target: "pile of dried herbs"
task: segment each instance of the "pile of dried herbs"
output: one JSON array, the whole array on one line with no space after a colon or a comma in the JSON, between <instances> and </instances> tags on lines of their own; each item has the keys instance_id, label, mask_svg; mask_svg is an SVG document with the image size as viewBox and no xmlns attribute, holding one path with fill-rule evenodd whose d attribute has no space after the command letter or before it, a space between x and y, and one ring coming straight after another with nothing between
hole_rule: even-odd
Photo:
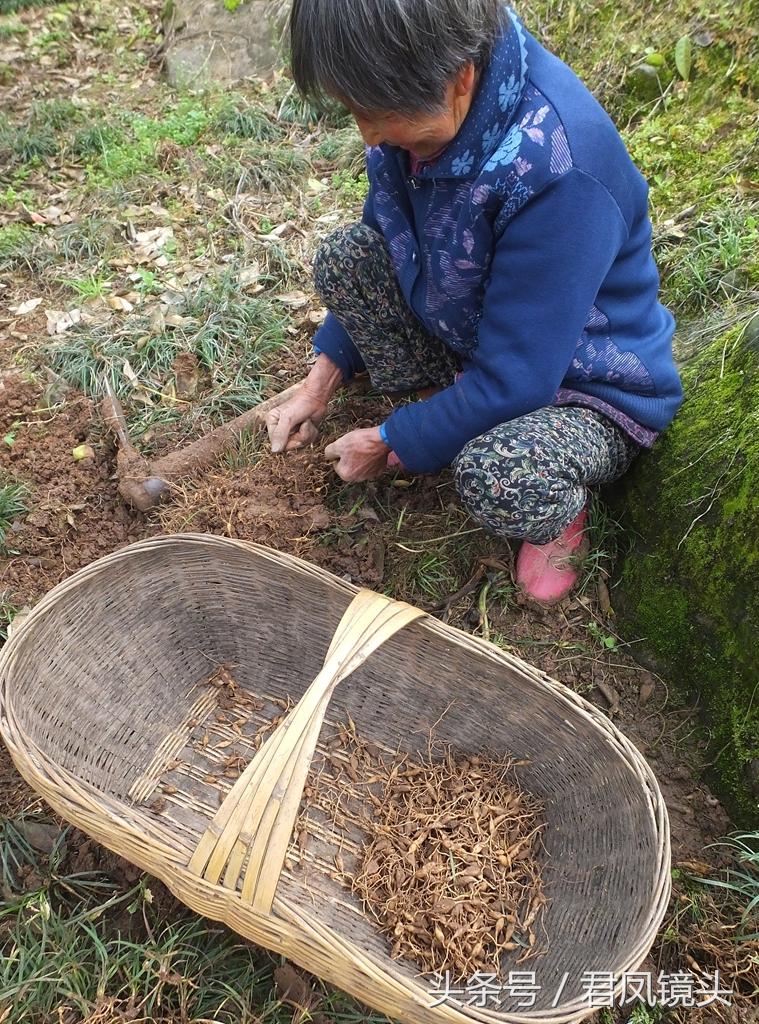
<instances>
[{"instance_id":1,"label":"pile of dried herbs","mask_svg":"<svg viewBox=\"0 0 759 1024\"><path fill-rule=\"evenodd\" d=\"M447 971L458 981L470 978L476 971L498 975L502 953L522 951L515 956L520 962L541 952L542 943L537 936L541 910L546 903L538 858L542 825L540 804L521 790L516 773L520 762L481 754L468 757L430 744L426 753L412 758L363 741L352 724L341 728L328 757L329 765L306 787L325 809L333 801L337 824L347 818L360 825L365 838L363 853L350 871L341 856L335 857L340 879L351 887L391 942L391 956L412 959L424 973L441 974Z\"/></svg>"}]
</instances>

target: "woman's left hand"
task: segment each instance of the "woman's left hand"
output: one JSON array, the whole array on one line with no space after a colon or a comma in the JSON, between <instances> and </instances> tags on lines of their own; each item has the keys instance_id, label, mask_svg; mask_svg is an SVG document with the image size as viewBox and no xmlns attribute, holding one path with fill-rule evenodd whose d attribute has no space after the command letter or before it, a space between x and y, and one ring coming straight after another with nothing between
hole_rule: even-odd
<instances>
[{"instance_id":1,"label":"woman's left hand","mask_svg":"<svg viewBox=\"0 0 759 1024\"><path fill-rule=\"evenodd\" d=\"M327 460L334 463L335 472L346 482L359 482L379 478L387 469L387 460L390 449L380 437L379 426L351 431L326 447L324 453Z\"/></svg>"}]
</instances>

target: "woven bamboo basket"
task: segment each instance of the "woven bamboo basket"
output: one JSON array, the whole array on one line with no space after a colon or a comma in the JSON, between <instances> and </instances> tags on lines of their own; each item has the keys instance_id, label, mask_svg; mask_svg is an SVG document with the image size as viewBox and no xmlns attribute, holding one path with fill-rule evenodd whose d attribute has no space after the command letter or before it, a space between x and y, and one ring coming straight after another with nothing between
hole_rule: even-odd
<instances>
[{"instance_id":1,"label":"woven bamboo basket","mask_svg":"<svg viewBox=\"0 0 759 1024\"><path fill-rule=\"evenodd\" d=\"M669 897L670 855L666 810L655 777L635 747L593 705L515 657L402 604L357 588L304 561L260 546L210 536L180 535L141 542L95 562L52 590L11 637L0 657L2 735L21 774L59 814L107 847L162 880L188 906L289 959L393 1018L413 1024L579 1021L593 1011L584 994L584 972L621 975L640 966L653 942ZM388 941L332 869L338 849L349 859L361 853L351 838L314 823L307 852L300 851L292 835L310 763L321 748L321 729L348 716L367 739L389 750L413 753L426 747L432 726L438 739L461 750L495 749L526 760L519 782L544 803L545 954L530 963L539 989L533 1006L521 1009L516 998L495 1009L456 996L435 1007L430 984L410 963L390 957ZM260 745L217 721L217 688L198 685L219 665L232 665L238 685L251 695L250 728L279 710L281 720ZM235 782L210 774L208 765L223 759L231 744L246 760ZM506 953L502 970L516 969Z\"/></svg>"}]
</instances>

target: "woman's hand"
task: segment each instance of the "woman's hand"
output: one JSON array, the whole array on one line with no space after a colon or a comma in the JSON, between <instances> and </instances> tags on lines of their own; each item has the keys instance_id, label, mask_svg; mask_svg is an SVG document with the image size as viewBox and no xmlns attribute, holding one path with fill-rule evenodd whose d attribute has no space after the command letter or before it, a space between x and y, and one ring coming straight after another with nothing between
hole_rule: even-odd
<instances>
[{"instance_id":1,"label":"woman's hand","mask_svg":"<svg viewBox=\"0 0 759 1024\"><path fill-rule=\"evenodd\" d=\"M272 449L275 453L292 450L314 442L318 435L317 427L326 414L329 402L342 382L341 370L324 354L320 353L308 376L294 397L281 406L270 411L265 418Z\"/></svg>"},{"instance_id":2,"label":"woman's hand","mask_svg":"<svg viewBox=\"0 0 759 1024\"><path fill-rule=\"evenodd\" d=\"M381 438L379 427L353 430L326 447L325 456L327 460L334 463L335 472L346 482L359 482L379 478L387 469L387 462L390 449Z\"/></svg>"}]
</instances>

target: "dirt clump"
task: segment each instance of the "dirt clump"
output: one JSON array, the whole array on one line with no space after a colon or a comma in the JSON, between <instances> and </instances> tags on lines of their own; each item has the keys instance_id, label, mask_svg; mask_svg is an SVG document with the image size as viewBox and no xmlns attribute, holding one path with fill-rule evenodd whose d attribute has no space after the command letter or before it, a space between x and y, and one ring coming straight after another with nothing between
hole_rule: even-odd
<instances>
[{"instance_id":1,"label":"dirt clump","mask_svg":"<svg viewBox=\"0 0 759 1024\"><path fill-rule=\"evenodd\" d=\"M264 453L251 464L232 469L222 465L176 487L172 502L159 509L156 514L164 533L211 533L259 543L303 556L308 554L316 542L318 534L330 526L330 516L323 499L328 488L329 467L317 453L307 449L289 454L285 457Z\"/></svg>"},{"instance_id":2,"label":"dirt clump","mask_svg":"<svg viewBox=\"0 0 759 1024\"><path fill-rule=\"evenodd\" d=\"M60 409L50 410L44 407L40 387L6 376L0 389L0 470L6 478L22 484L28 491L24 501L29 511L11 524L0 565L0 591L5 593L4 599L18 607L32 604L66 576L104 555L139 538L147 530L144 518L128 510L119 498L112 475L112 453L94 439L98 429L93 404L83 396L75 396ZM86 441L92 445L95 457L76 460L72 450Z\"/></svg>"}]
</instances>

